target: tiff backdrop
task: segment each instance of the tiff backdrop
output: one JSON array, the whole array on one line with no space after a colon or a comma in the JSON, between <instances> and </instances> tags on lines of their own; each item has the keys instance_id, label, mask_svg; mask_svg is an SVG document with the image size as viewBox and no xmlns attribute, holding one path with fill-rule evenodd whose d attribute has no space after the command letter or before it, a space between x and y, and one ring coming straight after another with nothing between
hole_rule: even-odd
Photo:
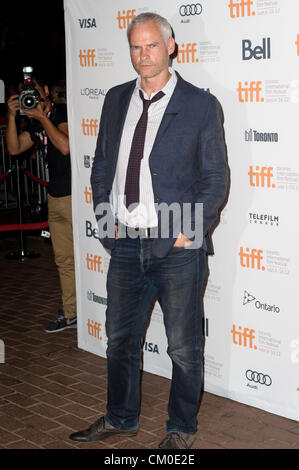
<instances>
[{"instance_id":1,"label":"tiff backdrop","mask_svg":"<svg viewBox=\"0 0 299 470\"><path fill-rule=\"evenodd\" d=\"M150 0L116 0L109 2L94 0L65 0L68 106L72 162L73 212L78 314L78 344L80 348L105 357L107 339L105 334L106 280L109 256L99 243L91 196L90 175L104 97L108 89L137 76L130 63L126 29L133 17L142 12L155 11L168 19L174 30L179 52L173 66L185 79L217 96L223 107L225 119L224 123L231 177L230 194L213 237L216 255L209 257L210 273L204 297L205 329L204 387L206 391L242 402L299 421L299 318L298 301L299 279L299 217L298 213L299 181L299 144L298 121L299 85L299 3L291 0L202 0L198 3L188 3L177 0ZM144 370L167 377L171 377L171 364L166 352L167 345L160 306L155 304L144 343Z\"/></svg>"}]
</instances>

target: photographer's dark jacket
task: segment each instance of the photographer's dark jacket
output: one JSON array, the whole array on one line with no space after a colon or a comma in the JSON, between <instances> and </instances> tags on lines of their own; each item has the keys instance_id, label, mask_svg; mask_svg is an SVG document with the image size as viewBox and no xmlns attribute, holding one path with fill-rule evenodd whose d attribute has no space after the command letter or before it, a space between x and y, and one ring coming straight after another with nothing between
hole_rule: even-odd
<instances>
[{"instance_id":1,"label":"photographer's dark jacket","mask_svg":"<svg viewBox=\"0 0 299 470\"><path fill-rule=\"evenodd\" d=\"M43 128L39 122L35 120L31 120L31 123L23 130L29 132L32 141L34 142L38 149L46 149L46 160L48 164L49 174L49 181L48 192L53 197L62 197L71 195L71 169L70 154L64 155L52 144L51 140L47 137ZM54 107L51 112L49 118L56 128L61 123L67 122L67 109L65 104L59 104Z\"/></svg>"}]
</instances>

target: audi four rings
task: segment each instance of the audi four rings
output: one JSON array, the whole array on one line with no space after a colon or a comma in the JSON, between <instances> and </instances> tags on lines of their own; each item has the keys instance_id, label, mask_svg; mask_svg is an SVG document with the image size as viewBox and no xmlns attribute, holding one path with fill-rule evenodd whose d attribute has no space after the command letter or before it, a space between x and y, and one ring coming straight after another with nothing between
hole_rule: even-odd
<instances>
[{"instance_id":1,"label":"audi four rings","mask_svg":"<svg viewBox=\"0 0 299 470\"><path fill-rule=\"evenodd\" d=\"M199 3L195 4L182 5L181 8L180 6L179 12L181 16L189 16L200 15L202 12L202 5Z\"/></svg>"},{"instance_id":2,"label":"audi four rings","mask_svg":"<svg viewBox=\"0 0 299 470\"><path fill-rule=\"evenodd\" d=\"M270 376L269 375L265 375L256 371L248 370L246 372L246 377L249 381L253 381L256 383L258 383L264 385L269 386L272 384L272 380Z\"/></svg>"}]
</instances>

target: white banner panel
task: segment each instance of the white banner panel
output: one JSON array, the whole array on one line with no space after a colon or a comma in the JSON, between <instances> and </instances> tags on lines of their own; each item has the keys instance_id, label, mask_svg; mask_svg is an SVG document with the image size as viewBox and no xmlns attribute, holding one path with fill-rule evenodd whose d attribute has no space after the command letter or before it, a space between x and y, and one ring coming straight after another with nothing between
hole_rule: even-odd
<instances>
[{"instance_id":1,"label":"white banner panel","mask_svg":"<svg viewBox=\"0 0 299 470\"><path fill-rule=\"evenodd\" d=\"M78 309L78 344L80 348L105 357L107 339L105 333L106 281L109 257L98 241L97 228L92 208L90 174L104 97L109 88L136 77L130 61L126 30L133 17L144 11L155 11L168 19L174 30L179 52L173 66L185 79L216 95L223 107L225 119L224 124L231 178L229 197L213 236L216 255L209 257L209 277L204 297L205 315L205 390L299 421L299 318L297 310L297 295L299 272L299 256L298 252L299 226L298 218L299 174L298 152L299 148L298 119L299 87L299 3L292 0L202 0L198 3L185 3L175 0L151 0L150 5L136 0L116 0L109 2L94 0L65 0L68 102L72 165L74 234ZM167 344L160 306L155 304L144 345L144 370L167 377L171 377L171 364L166 352Z\"/></svg>"}]
</instances>

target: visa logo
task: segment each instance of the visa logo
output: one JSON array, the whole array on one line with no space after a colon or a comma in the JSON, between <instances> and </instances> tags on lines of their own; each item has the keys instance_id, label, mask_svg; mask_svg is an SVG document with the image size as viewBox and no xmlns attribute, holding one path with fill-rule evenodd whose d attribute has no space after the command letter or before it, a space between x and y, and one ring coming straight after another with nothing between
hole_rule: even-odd
<instances>
[{"instance_id":1,"label":"visa logo","mask_svg":"<svg viewBox=\"0 0 299 470\"><path fill-rule=\"evenodd\" d=\"M79 23L81 29L86 28L96 28L96 22L95 18L81 18L83 19L78 19Z\"/></svg>"}]
</instances>

